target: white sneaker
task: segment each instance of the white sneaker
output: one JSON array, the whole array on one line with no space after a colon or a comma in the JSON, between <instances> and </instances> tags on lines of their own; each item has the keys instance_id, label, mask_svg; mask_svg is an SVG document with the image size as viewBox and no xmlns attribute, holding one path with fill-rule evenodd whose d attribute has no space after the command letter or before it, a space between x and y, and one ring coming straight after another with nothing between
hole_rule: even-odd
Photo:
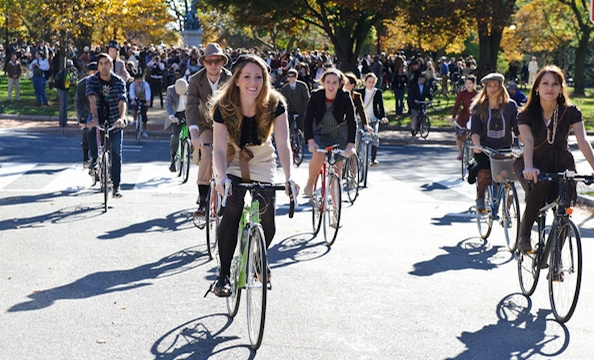
<instances>
[{"instance_id":1,"label":"white sneaker","mask_svg":"<svg viewBox=\"0 0 594 360\"><path fill-rule=\"evenodd\" d=\"M148 138L148 133L147 135L146 131L143 131L142 133L142 137L147 138Z\"/></svg>"}]
</instances>

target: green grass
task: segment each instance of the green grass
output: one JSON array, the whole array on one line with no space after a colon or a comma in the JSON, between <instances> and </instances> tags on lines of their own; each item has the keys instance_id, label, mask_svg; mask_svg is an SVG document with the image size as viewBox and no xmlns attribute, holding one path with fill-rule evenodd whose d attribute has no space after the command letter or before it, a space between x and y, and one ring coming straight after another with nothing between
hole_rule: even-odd
<instances>
[{"instance_id":1,"label":"green grass","mask_svg":"<svg viewBox=\"0 0 594 360\"><path fill-rule=\"evenodd\" d=\"M15 94L13 88L12 102L8 102L7 98L8 92L8 77L5 75L0 75L0 114L40 115L51 116L59 116L59 99L57 90L50 90L48 85L46 88L47 95L50 107L41 107L37 106L36 99L31 79L22 77L20 83L21 102L15 102ZM68 117L77 117L74 106L75 88L71 87L69 94L69 106Z\"/></svg>"},{"instance_id":2,"label":"green grass","mask_svg":"<svg viewBox=\"0 0 594 360\"><path fill-rule=\"evenodd\" d=\"M594 90L586 89L586 96L576 96L570 95L570 101L575 104L581 109L584 119L586 130L590 131L594 131ZM437 110L431 109L428 112L431 119L431 127L451 127L450 120L455 99L454 97L445 98L441 93L433 100L439 100L443 103L447 103L446 107ZM395 98L393 92L386 89L383 93L384 106L390 125L397 126L410 126L410 117L406 115L395 116ZM569 88L569 93L572 94L574 88ZM405 99L406 102L406 94Z\"/></svg>"}]
</instances>

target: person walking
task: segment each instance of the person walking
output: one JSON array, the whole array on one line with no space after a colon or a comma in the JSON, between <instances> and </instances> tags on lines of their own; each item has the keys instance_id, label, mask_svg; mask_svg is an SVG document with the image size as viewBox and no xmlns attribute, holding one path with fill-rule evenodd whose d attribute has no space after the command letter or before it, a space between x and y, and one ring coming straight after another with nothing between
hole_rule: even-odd
<instances>
[{"instance_id":1,"label":"person walking","mask_svg":"<svg viewBox=\"0 0 594 360\"><path fill-rule=\"evenodd\" d=\"M31 61L30 68L33 74L32 80L37 103L38 106L49 106L47 97L46 88L46 83L45 72L50 70L49 62L43 55L41 51L37 51L35 54L35 60Z\"/></svg>"},{"instance_id":2,"label":"person walking","mask_svg":"<svg viewBox=\"0 0 594 360\"><path fill-rule=\"evenodd\" d=\"M163 75L165 72L165 64L161 60L160 55L159 57L158 53L153 55L152 59L147 63L147 68L151 69L149 81L151 92L150 105L151 109L153 106L153 101L154 97L158 95L160 100L160 105L163 109L163 96L162 91Z\"/></svg>"},{"instance_id":3,"label":"person walking","mask_svg":"<svg viewBox=\"0 0 594 360\"><path fill-rule=\"evenodd\" d=\"M22 67L20 61L18 60L17 53L12 53L9 61L6 67L8 79L8 101L11 102L12 100L12 90L14 86L15 90L16 101L20 101L20 77L22 73Z\"/></svg>"},{"instance_id":4,"label":"person walking","mask_svg":"<svg viewBox=\"0 0 594 360\"><path fill-rule=\"evenodd\" d=\"M132 79L126 68L126 65L124 61L120 59L119 54L120 46L116 40L110 40L107 47L108 55L112 58L113 64L113 69L114 73L123 79L127 83L132 80Z\"/></svg>"},{"instance_id":5,"label":"person walking","mask_svg":"<svg viewBox=\"0 0 594 360\"><path fill-rule=\"evenodd\" d=\"M534 55L528 65L528 69L529 75L528 83L529 85L533 85L539 68L538 69L538 64L535 56Z\"/></svg>"},{"instance_id":6,"label":"person walking","mask_svg":"<svg viewBox=\"0 0 594 360\"><path fill-rule=\"evenodd\" d=\"M59 121L60 127L67 127L67 117L69 98L69 91L71 84L71 79L76 84L76 75L73 80L72 77L73 64L72 60L67 60L65 68L57 73L54 78L54 83L58 91L59 96L60 100L59 117Z\"/></svg>"},{"instance_id":7,"label":"person walking","mask_svg":"<svg viewBox=\"0 0 594 360\"><path fill-rule=\"evenodd\" d=\"M212 146L205 146L205 144L212 144L213 140L212 120L209 116L207 105L212 96L231 78L231 72L224 67L229 60L219 45L215 43L211 43L206 46L203 54L199 59L202 69L190 77L187 94L186 113L186 118L192 141L193 146L195 150L194 159L198 159L198 167L197 184L199 193L197 201L198 208L194 213L194 217L205 217L206 201L210 182L213 177L212 152Z\"/></svg>"},{"instance_id":8,"label":"person walking","mask_svg":"<svg viewBox=\"0 0 594 360\"><path fill-rule=\"evenodd\" d=\"M391 88L394 93L396 105L396 115L402 115L404 108L404 97L408 83L408 78L406 75L402 66L397 68L396 73L393 77Z\"/></svg>"},{"instance_id":9,"label":"person walking","mask_svg":"<svg viewBox=\"0 0 594 360\"><path fill-rule=\"evenodd\" d=\"M98 125L108 122L109 126L117 127L110 134L110 141L112 158L111 177L113 184L113 197L118 198L123 197L120 189L122 158L122 152L123 128L127 125L126 112L127 107L126 86L124 80L113 72L113 59L107 54L101 53L97 55L98 63L98 68L99 72L87 78L87 83L86 94L88 98L92 116L90 121L87 124L89 128L94 128ZM89 144L92 160L92 164L96 163L98 151L97 147L96 136L89 136Z\"/></svg>"}]
</instances>

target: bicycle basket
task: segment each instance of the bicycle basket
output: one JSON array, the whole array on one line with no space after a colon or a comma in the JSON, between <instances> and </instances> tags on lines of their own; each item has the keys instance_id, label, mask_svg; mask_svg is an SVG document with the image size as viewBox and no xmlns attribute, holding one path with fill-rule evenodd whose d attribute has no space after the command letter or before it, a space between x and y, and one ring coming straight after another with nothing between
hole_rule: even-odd
<instances>
[{"instance_id":1,"label":"bicycle basket","mask_svg":"<svg viewBox=\"0 0 594 360\"><path fill-rule=\"evenodd\" d=\"M497 182L501 182L505 180L512 181L518 181L519 179L513 168L513 164L515 159L512 154L496 154L490 157L491 172L492 179Z\"/></svg>"}]
</instances>

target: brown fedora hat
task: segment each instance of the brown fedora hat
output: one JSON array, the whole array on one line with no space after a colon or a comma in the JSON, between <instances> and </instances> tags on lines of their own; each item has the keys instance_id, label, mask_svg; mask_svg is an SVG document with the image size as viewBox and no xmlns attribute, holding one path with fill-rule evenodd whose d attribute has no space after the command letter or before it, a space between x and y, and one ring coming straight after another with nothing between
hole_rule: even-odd
<instances>
[{"instance_id":1,"label":"brown fedora hat","mask_svg":"<svg viewBox=\"0 0 594 360\"><path fill-rule=\"evenodd\" d=\"M224 53L219 44L215 43L209 43L206 47L203 55L199 57L198 62L199 60L200 64L204 66L204 58L208 56L219 56L223 58L224 62L223 66L227 64L228 60L227 56Z\"/></svg>"}]
</instances>

